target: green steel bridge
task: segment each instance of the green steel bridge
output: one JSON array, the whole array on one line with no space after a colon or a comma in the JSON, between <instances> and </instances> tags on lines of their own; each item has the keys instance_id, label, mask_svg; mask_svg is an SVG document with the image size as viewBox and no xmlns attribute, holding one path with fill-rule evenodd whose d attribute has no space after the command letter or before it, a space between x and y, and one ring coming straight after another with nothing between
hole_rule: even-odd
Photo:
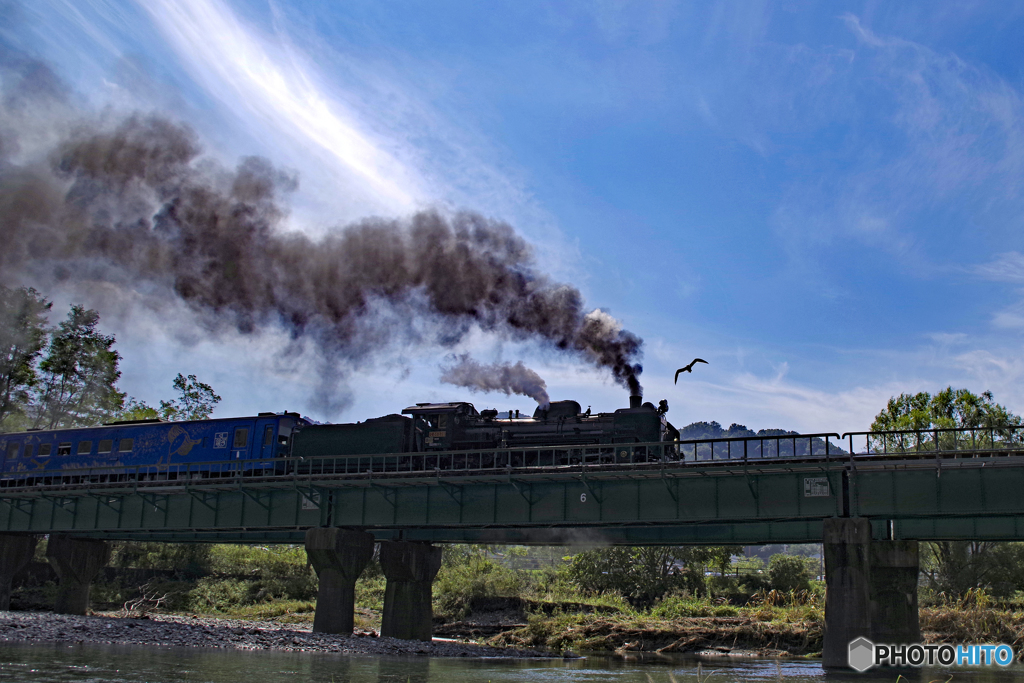
<instances>
[{"instance_id":1,"label":"green steel bridge","mask_svg":"<svg viewBox=\"0 0 1024 683\"><path fill-rule=\"evenodd\" d=\"M4 481L0 491L0 533L65 534L94 539L227 542L302 543L308 528L339 527L368 531L378 540L520 544L729 544L821 542L825 518L850 517L870 519L872 537L878 540L918 539L1024 540L1024 428L767 436L648 444L628 444L310 458L231 462L232 471L211 478L198 462L146 467L79 469Z\"/></svg>"}]
</instances>

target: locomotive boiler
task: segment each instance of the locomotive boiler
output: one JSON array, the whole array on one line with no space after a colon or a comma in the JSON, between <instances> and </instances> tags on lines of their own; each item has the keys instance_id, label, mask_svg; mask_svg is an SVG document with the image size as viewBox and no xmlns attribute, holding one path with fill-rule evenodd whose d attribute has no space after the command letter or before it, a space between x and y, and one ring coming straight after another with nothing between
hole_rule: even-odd
<instances>
[{"instance_id":1,"label":"locomotive boiler","mask_svg":"<svg viewBox=\"0 0 1024 683\"><path fill-rule=\"evenodd\" d=\"M316 425L304 428L295 438L293 454L297 456L344 455L523 448L528 447L662 442L678 440L679 432L666 420L667 405L656 408L650 403L642 403L639 397L632 397L631 406L606 413L583 412L578 402L571 400L553 401L547 409L537 408L530 418L510 412L500 418L496 409L478 411L470 402L421 403L405 408L400 415L394 414L356 424Z\"/></svg>"}]
</instances>

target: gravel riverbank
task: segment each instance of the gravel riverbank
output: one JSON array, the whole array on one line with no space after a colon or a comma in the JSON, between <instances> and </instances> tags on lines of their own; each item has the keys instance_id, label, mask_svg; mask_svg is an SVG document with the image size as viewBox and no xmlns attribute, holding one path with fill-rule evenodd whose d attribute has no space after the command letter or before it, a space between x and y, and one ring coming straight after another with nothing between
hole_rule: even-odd
<instances>
[{"instance_id":1,"label":"gravel riverbank","mask_svg":"<svg viewBox=\"0 0 1024 683\"><path fill-rule=\"evenodd\" d=\"M551 657L549 653L525 649L491 647L472 643L437 640L430 642L410 641L380 637L374 632L358 631L350 636L312 633L309 627L253 621L172 615L153 615L144 619L123 618L116 616L84 616L62 615L45 612L0 612L0 641L86 643L218 648L250 650L282 650L360 655L412 655L440 657Z\"/></svg>"}]
</instances>

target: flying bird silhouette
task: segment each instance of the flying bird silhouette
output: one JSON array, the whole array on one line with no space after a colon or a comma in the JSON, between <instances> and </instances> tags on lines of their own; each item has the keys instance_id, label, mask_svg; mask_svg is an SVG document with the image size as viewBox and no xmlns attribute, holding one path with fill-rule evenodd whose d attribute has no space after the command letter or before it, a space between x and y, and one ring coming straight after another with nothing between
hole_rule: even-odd
<instances>
[{"instance_id":1,"label":"flying bird silhouette","mask_svg":"<svg viewBox=\"0 0 1024 683\"><path fill-rule=\"evenodd\" d=\"M699 362L699 363L710 364L704 360L699 358L695 358L691 363L677 370L675 374L674 384L677 383L678 377L682 372L688 372L692 373L692 369L695 364Z\"/></svg>"}]
</instances>

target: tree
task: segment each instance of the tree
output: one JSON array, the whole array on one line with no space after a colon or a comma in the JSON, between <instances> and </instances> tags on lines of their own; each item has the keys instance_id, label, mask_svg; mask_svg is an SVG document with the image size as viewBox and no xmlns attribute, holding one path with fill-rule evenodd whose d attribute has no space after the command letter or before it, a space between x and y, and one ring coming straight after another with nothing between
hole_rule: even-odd
<instances>
[{"instance_id":1,"label":"tree","mask_svg":"<svg viewBox=\"0 0 1024 683\"><path fill-rule=\"evenodd\" d=\"M990 391L975 394L968 390L948 387L934 395L924 392L894 396L876 417L871 426L872 431L928 430L957 428L981 430L981 434L973 435L970 443L984 443L992 437L1019 442L1020 435L1009 429L1024 424L1021 417L995 402ZM921 549L921 565L929 586L935 590L959 596L971 588L984 588L1004 592L1024 586L1024 555L1019 544L962 541L923 542ZM900 435L889 435L873 440L891 452L894 448L921 449L937 448L948 449L957 447L957 441L950 435L938 435L938 445L933 436L925 434L905 439Z\"/></svg>"},{"instance_id":2,"label":"tree","mask_svg":"<svg viewBox=\"0 0 1024 683\"><path fill-rule=\"evenodd\" d=\"M733 553L731 548L691 546L634 546L630 547L616 547L586 551L575 555L566 569L568 580L587 593L617 592L636 604L647 606L673 589L685 587L695 588L703 586L705 568L709 566L720 567L724 573Z\"/></svg>"},{"instance_id":3,"label":"tree","mask_svg":"<svg viewBox=\"0 0 1024 683\"><path fill-rule=\"evenodd\" d=\"M53 305L33 289L24 287L13 290L0 285L0 426L10 422L10 418L21 414L29 405L31 398L31 390L37 381L36 362L45 344L47 332L47 314Z\"/></svg>"},{"instance_id":4,"label":"tree","mask_svg":"<svg viewBox=\"0 0 1024 683\"><path fill-rule=\"evenodd\" d=\"M74 304L66 319L51 334L45 358L39 364L40 377L36 392L34 427L51 429L95 424L115 415L123 406L124 396L115 385L121 374L119 368L120 354L112 348L115 342L114 335L104 335L97 330L99 316L97 312Z\"/></svg>"},{"instance_id":5,"label":"tree","mask_svg":"<svg viewBox=\"0 0 1024 683\"><path fill-rule=\"evenodd\" d=\"M119 421L134 421L152 419L157 419L161 416L158 411L144 402L137 399L135 397L129 396L125 401L123 408L119 411L115 418Z\"/></svg>"},{"instance_id":6,"label":"tree","mask_svg":"<svg viewBox=\"0 0 1024 683\"><path fill-rule=\"evenodd\" d=\"M222 399L215 393L210 385L198 381L195 375L190 375L186 378L180 372L173 382L173 387L180 392L180 400L161 401L160 414L164 419L173 420L201 420L208 419L214 408Z\"/></svg>"},{"instance_id":7,"label":"tree","mask_svg":"<svg viewBox=\"0 0 1024 683\"><path fill-rule=\"evenodd\" d=\"M771 557L768 566L768 574L770 582L773 588L784 591L795 590L810 590L810 581L814 575L809 565L809 558L791 555L777 554Z\"/></svg>"},{"instance_id":8,"label":"tree","mask_svg":"<svg viewBox=\"0 0 1024 683\"><path fill-rule=\"evenodd\" d=\"M992 393L988 390L978 395L966 389L954 389L948 387L933 396L926 391L915 394L902 394L889 400L886 407L876 417L871 426L872 431L920 430L954 428L1002 428L1022 425L1022 419L1003 406L994 402Z\"/></svg>"}]
</instances>

